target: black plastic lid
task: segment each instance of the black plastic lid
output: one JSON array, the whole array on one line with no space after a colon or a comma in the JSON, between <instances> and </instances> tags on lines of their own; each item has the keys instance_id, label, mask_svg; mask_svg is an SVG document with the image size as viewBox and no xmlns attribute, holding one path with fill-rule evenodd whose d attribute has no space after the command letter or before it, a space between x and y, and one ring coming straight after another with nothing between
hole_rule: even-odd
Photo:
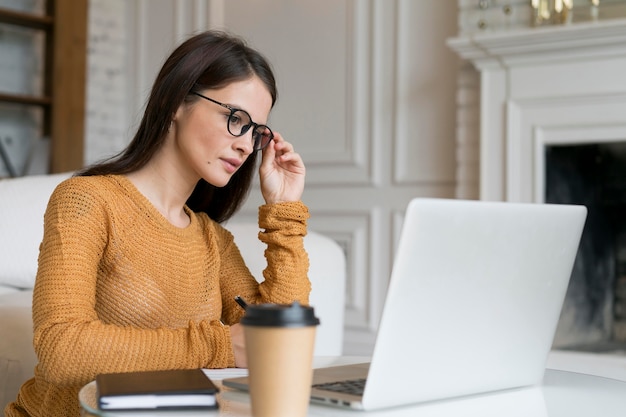
<instances>
[{"instance_id":1,"label":"black plastic lid","mask_svg":"<svg viewBox=\"0 0 626 417\"><path fill-rule=\"evenodd\" d=\"M247 306L244 316L241 321L241 325L252 326L283 327L302 327L319 325L320 321L314 314L313 307L303 306L297 302L289 305L283 304L252 304Z\"/></svg>"}]
</instances>

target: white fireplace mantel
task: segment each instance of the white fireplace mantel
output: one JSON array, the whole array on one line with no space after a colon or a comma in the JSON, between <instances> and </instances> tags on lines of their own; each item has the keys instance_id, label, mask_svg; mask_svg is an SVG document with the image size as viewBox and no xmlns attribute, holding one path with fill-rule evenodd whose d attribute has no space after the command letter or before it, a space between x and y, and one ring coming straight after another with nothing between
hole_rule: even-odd
<instances>
[{"instance_id":1,"label":"white fireplace mantel","mask_svg":"<svg viewBox=\"0 0 626 417\"><path fill-rule=\"evenodd\" d=\"M543 198L543 152L546 145L557 143L589 143L601 141L626 141L626 18L605 21L526 29L507 32L478 34L449 40L448 45L463 58L471 61L481 74L480 109L480 198L486 200L541 202Z\"/></svg>"}]
</instances>

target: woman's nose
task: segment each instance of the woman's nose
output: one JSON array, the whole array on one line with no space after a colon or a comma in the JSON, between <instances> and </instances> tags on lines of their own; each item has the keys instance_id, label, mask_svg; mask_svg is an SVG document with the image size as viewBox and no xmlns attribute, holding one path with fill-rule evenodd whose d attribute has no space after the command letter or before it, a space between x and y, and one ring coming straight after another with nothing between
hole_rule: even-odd
<instances>
[{"instance_id":1,"label":"woman's nose","mask_svg":"<svg viewBox=\"0 0 626 417\"><path fill-rule=\"evenodd\" d=\"M250 155L253 151L252 129L244 134L244 135L234 138L235 140L233 145L237 150L241 152L245 155Z\"/></svg>"}]
</instances>

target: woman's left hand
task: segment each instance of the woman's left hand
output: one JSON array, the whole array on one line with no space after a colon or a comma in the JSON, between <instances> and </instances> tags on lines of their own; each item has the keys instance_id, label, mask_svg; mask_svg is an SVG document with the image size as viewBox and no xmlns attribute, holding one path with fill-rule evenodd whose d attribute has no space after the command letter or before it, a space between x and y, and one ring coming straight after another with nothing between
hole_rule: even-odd
<instances>
[{"instance_id":1,"label":"woman's left hand","mask_svg":"<svg viewBox=\"0 0 626 417\"><path fill-rule=\"evenodd\" d=\"M283 138L280 134L275 132L274 140L262 151L262 161L259 169L261 186L261 191L266 203L271 204L281 202L300 201L304 189L305 171L305 166L299 154L295 152L293 146Z\"/></svg>"}]
</instances>

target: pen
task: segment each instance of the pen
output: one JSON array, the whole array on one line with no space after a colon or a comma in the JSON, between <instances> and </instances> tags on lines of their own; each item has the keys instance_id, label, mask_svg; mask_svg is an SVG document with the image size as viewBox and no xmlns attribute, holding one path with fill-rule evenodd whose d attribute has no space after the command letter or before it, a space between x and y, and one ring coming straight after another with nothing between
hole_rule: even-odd
<instances>
[{"instance_id":1,"label":"pen","mask_svg":"<svg viewBox=\"0 0 626 417\"><path fill-rule=\"evenodd\" d=\"M248 304L238 295L234 297L235 301L242 307L242 309L246 310Z\"/></svg>"}]
</instances>

